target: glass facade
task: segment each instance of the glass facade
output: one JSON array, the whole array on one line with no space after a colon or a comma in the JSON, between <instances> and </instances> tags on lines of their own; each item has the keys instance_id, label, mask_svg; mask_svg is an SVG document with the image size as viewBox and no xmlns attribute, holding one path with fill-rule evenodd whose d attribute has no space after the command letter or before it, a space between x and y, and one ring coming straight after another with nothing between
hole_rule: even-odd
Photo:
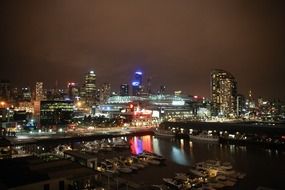
<instances>
[{"instance_id":1,"label":"glass facade","mask_svg":"<svg viewBox=\"0 0 285 190\"><path fill-rule=\"evenodd\" d=\"M85 77L84 90L85 99L88 104L93 104L95 102L96 96L96 75L94 71L89 71L91 72L87 73Z\"/></svg>"}]
</instances>

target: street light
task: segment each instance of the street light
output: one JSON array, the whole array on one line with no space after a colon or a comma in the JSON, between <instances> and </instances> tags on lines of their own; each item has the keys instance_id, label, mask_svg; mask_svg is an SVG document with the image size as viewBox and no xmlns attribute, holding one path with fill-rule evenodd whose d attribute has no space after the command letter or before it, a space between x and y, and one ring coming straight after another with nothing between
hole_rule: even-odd
<instances>
[{"instance_id":1,"label":"street light","mask_svg":"<svg viewBox=\"0 0 285 190\"><path fill-rule=\"evenodd\" d=\"M82 102L78 101L76 105L77 105L78 108L82 106Z\"/></svg>"},{"instance_id":2,"label":"street light","mask_svg":"<svg viewBox=\"0 0 285 190\"><path fill-rule=\"evenodd\" d=\"M1 107L4 107L6 104L6 102L2 101L0 103Z\"/></svg>"}]
</instances>

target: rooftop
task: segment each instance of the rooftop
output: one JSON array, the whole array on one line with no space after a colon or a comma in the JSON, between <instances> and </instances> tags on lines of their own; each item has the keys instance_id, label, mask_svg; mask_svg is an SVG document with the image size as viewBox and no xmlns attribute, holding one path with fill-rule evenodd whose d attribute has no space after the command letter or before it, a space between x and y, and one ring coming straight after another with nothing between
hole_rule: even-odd
<instances>
[{"instance_id":1,"label":"rooftop","mask_svg":"<svg viewBox=\"0 0 285 190\"><path fill-rule=\"evenodd\" d=\"M0 173L0 188L3 189L15 187L49 180L59 178L72 178L86 176L95 175L95 171L72 162L68 160L61 160L45 161L40 159L36 157L32 157L16 158L17 159L1 160L0 165L1 171L6 171Z\"/></svg>"}]
</instances>

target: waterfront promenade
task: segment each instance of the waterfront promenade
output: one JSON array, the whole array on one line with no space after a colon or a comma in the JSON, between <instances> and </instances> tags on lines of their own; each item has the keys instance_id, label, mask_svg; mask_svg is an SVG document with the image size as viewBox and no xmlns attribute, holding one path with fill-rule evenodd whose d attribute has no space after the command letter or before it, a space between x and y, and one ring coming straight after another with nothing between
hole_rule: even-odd
<instances>
[{"instance_id":1,"label":"waterfront promenade","mask_svg":"<svg viewBox=\"0 0 285 190\"><path fill-rule=\"evenodd\" d=\"M109 138L123 136L144 135L149 134L153 134L153 127L131 127L127 128L115 127L113 128L95 128L91 130L77 130L62 132L57 132L25 133L18 134L14 137L5 137L1 140L3 141L2 146L15 146L19 145L38 144L55 144L73 142L86 141Z\"/></svg>"},{"instance_id":2,"label":"waterfront promenade","mask_svg":"<svg viewBox=\"0 0 285 190\"><path fill-rule=\"evenodd\" d=\"M47 132L19 133L14 137L2 137L0 146L12 146L34 144L43 144L47 143L52 144L65 143L72 142L85 141L108 138L123 136L144 135L149 134L153 134L153 127L132 127L124 128L120 127L108 128L97 128L92 127L92 129L79 128L71 130L52 132ZM160 124L160 128L161 127L169 129L174 129L177 131L181 131L182 128L185 135L189 134L189 130L208 130L220 132L225 132L234 134L239 133L245 134L264 135L277 137L281 137L285 136L285 124L272 123L268 124L269 123L237 122L234 123L232 122L168 122L164 122Z\"/></svg>"},{"instance_id":3,"label":"waterfront promenade","mask_svg":"<svg viewBox=\"0 0 285 190\"><path fill-rule=\"evenodd\" d=\"M189 121L191 122L165 122L161 123L161 126L167 128L171 128L189 130L191 129L196 130L211 130L222 131L226 131L229 133L236 133L236 132L248 134L248 133L255 134L276 135L285 135L285 123L276 123L254 122L195 122Z\"/></svg>"}]
</instances>

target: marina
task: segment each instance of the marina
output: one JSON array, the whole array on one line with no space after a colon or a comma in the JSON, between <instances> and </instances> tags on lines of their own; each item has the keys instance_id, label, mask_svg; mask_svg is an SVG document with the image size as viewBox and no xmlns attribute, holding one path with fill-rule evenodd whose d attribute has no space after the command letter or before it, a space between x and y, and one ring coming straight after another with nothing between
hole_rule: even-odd
<instances>
[{"instance_id":1,"label":"marina","mask_svg":"<svg viewBox=\"0 0 285 190\"><path fill-rule=\"evenodd\" d=\"M38 145L38 151L37 155L46 160L59 159L69 159L81 165L92 169L102 174L101 182L103 187L110 187L109 189L182 189L227 189L231 190L244 189L255 189L260 186L270 187L273 189L283 189L282 177L269 178L257 171L260 167L267 175L271 175L277 171L285 171L280 168L280 164L285 155L282 151L269 150L248 146L241 146L225 145L204 141L189 140L185 139L166 138L159 136L144 135L146 136L134 136L116 137L97 140L77 142L57 145ZM265 166L264 163L270 160L273 160L276 165ZM28 149L16 147L27 155ZM257 156L258 160L252 161ZM259 176L258 180L253 176Z\"/></svg>"}]
</instances>

